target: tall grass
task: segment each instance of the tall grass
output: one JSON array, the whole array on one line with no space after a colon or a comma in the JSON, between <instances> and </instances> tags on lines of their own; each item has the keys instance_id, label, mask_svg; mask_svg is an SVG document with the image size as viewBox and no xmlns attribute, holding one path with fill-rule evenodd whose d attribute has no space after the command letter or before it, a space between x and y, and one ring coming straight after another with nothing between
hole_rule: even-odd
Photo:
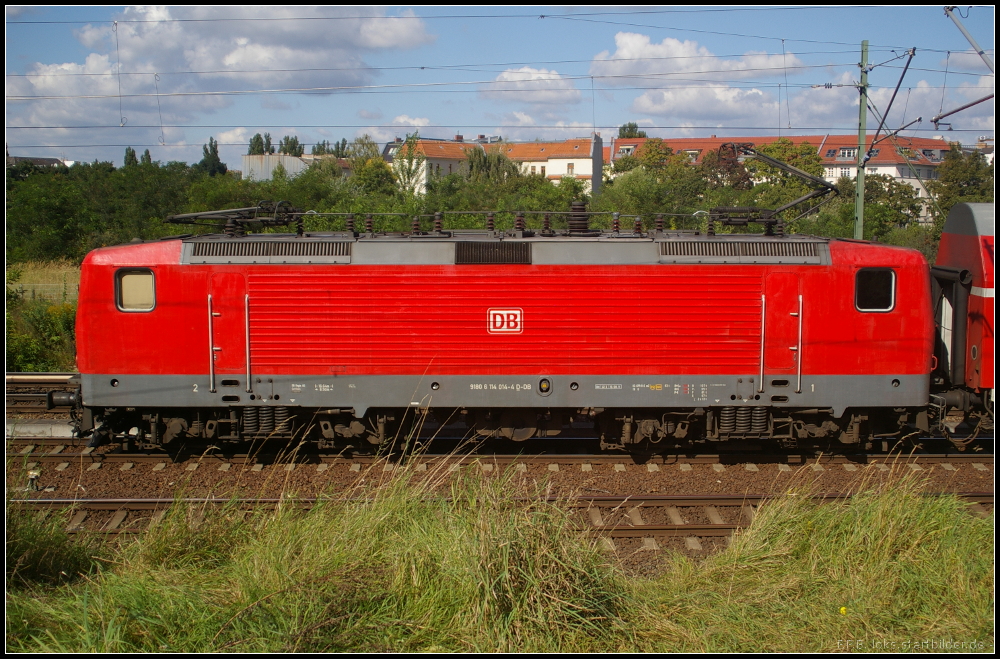
<instances>
[{"instance_id":1,"label":"tall grass","mask_svg":"<svg viewBox=\"0 0 1000 659\"><path fill-rule=\"evenodd\" d=\"M993 520L973 517L957 497L929 497L921 495L922 483L916 477L894 477L887 485L862 485L862 492L844 504L823 504L810 499L808 487L763 506L749 531L736 536L728 549L699 564L679 557L669 575L641 587L641 596L655 603L644 625L650 649L711 652L762 651L912 650L914 641L980 641L980 649L993 648L994 584Z\"/></svg>"},{"instance_id":2,"label":"tall grass","mask_svg":"<svg viewBox=\"0 0 1000 659\"><path fill-rule=\"evenodd\" d=\"M8 595L8 647L24 650L87 651L403 651L432 649L458 651L609 649L619 633L625 590L609 569L606 556L579 538L563 509L544 503L513 503L509 498L510 484L504 480L458 479L448 499L430 495L434 476L420 482L398 477L359 492L357 500L325 503L303 512L290 505L248 515L233 508L213 511L174 506L162 521L119 554L116 564L92 582L42 594L36 589Z\"/></svg>"},{"instance_id":3,"label":"tall grass","mask_svg":"<svg viewBox=\"0 0 1000 659\"><path fill-rule=\"evenodd\" d=\"M7 646L14 651L467 651L661 651L846 650L845 641L977 640L992 650L993 521L967 515L958 499L920 497L918 482L904 479L885 489L875 488L846 504L816 504L800 491L762 507L753 525L722 552L697 563L675 555L661 579L628 579L612 565L613 558L577 533L566 506L513 498L517 474L489 478L459 477L447 484L444 474L386 476L376 464L352 499L331 499L305 512L286 502L273 510L247 513L232 506L209 510L177 504L153 529L108 556L106 570L67 584L21 583L8 591Z\"/></svg>"},{"instance_id":4,"label":"tall grass","mask_svg":"<svg viewBox=\"0 0 1000 659\"><path fill-rule=\"evenodd\" d=\"M93 571L97 566L91 555L91 542L71 539L64 529L65 521L61 516L48 515L43 511L25 511L13 508L9 492L5 508L6 518L6 575L8 584L19 587L41 584L56 584L68 582Z\"/></svg>"}]
</instances>

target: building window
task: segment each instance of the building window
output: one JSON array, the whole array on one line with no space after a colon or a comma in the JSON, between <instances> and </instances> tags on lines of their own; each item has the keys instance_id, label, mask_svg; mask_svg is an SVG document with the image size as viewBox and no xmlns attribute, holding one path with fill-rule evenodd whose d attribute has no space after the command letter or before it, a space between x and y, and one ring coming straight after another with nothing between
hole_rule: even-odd
<instances>
[{"instance_id":1,"label":"building window","mask_svg":"<svg viewBox=\"0 0 1000 659\"><path fill-rule=\"evenodd\" d=\"M634 151L635 147L633 146L621 146L618 151L618 155L622 156L627 155L631 155Z\"/></svg>"},{"instance_id":2,"label":"building window","mask_svg":"<svg viewBox=\"0 0 1000 659\"><path fill-rule=\"evenodd\" d=\"M850 168L844 167L843 166L840 170L840 176L843 177L849 177L850 175Z\"/></svg>"},{"instance_id":3,"label":"building window","mask_svg":"<svg viewBox=\"0 0 1000 659\"><path fill-rule=\"evenodd\" d=\"M574 175L575 164L570 162L567 166L566 174L569 175Z\"/></svg>"},{"instance_id":4,"label":"building window","mask_svg":"<svg viewBox=\"0 0 1000 659\"><path fill-rule=\"evenodd\" d=\"M835 156L837 151L837 149L833 148L835 149L828 149L825 154L826 159L827 158L831 158Z\"/></svg>"},{"instance_id":5,"label":"building window","mask_svg":"<svg viewBox=\"0 0 1000 659\"><path fill-rule=\"evenodd\" d=\"M119 310L131 312L149 312L155 307L155 289L154 276L151 270L145 269L123 269L116 273L115 285L116 303Z\"/></svg>"},{"instance_id":6,"label":"building window","mask_svg":"<svg viewBox=\"0 0 1000 659\"><path fill-rule=\"evenodd\" d=\"M535 175L536 173L536 166L530 166L530 173L531 175Z\"/></svg>"},{"instance_id":7,"label":"building window","mask_svg":"<svg viewBox=\"0 0 1000 659\"><path fill-rule=\"evenodd\" d=\"M440 163L439 163L437 164L436 165L435 172L437 176L440 176L441 172Z\"/></svg>"},{"instance_id":8,"label":"building window","mask_svg":"<svg viewBox=\"0 0 1000 659\"><path fill-rule=\"evenodd\" d=\"M448 165L448 174L451 174L452 172L452 165L450 162Z\"/></svg>"},{"instance_id":9,"label":"building window","mask_svg":"<svg viewBox=\"0 0 1000 659\"><path fill-rule=\"evenodd\" d=\"M869 175L873 175L877 174L877 170L874 168L868 168L867 172Z\"/></svg>"},{"instance_id":10,"label":"building window","mask_svg":"<svg viewBox=\"0 0 1000 659\"><path fill-rule=\"evenodd\" d=\"M887 312L893 310L895 301L894 294L895 275L893 270L889 268L861 268L856 275L856 286L855 303L857 310L864 312Z\"/></svg>"},{"instance_id":11,"label":"building window","mask_svg":"<svg viewBox=\"0 0 1000 659\"><path fill-rule=\"evenodd\" d=\"M543 178L546 174L546 165L545 167L544 165L540 167L540 173Z\"/></svg>"},{"instance_id":12,"label":"building window","mask_svg":"<svg viewBox=\"0 0 1000 659\"><path fill-rule=\"evenodd\" d=\"M826 168L827 173L827 177L831 178L835 176L835 168L831 167Z\"/></svg>"},{"instance_id":13,"label":"building window","mask_svg":"<svg viewBox=\"0 0 1000 659\"><path fill-rule=\"evenodd\" d=\"M857 148L845 148L840 148L838 156L840 158L850 158L852 159L857 158L858 150Z\"/></svg>"}]
</instances>

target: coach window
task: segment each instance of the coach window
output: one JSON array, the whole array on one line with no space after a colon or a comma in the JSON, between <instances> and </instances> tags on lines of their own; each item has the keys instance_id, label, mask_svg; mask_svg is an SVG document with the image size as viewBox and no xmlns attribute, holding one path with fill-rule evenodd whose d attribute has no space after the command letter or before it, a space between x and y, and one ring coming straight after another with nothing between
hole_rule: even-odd
<instances>
[{"instance_id":1,"label":"coach window","mask_svg":"<svg viewBox=\"0 0 1000 659\"><path fill-rule=\"evenodd\" d=\"M856 279L855 305L858 310L864 312L890 312L895 306L895 272L889 268L864 268L857 271Z\"/></svg>"},{"instance_id":2,"label":"coach window","mask_svg":"<svg viewBox=\"0 0 1000 659\"><path fill-rule=\"evenodd\" d=\"M129 269L127 270L119 270L116 275L116 303L119 310L129 312L149 312L155 307L155 289L154 276L151 270L145 269Z\"/></svg>"}]
</instances>

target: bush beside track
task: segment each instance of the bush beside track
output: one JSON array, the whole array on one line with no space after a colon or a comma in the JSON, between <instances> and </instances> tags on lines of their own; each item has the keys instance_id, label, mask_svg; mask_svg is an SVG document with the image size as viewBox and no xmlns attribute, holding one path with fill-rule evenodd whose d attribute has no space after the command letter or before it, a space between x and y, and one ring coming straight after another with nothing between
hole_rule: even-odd
<instances>
[{"instance_id":1,"label":"bush beside track","mask_svg":"<svg viewBox=\"0 0 1000 659\"><path fill-rule=\"evenodd\" d=\"M126 544L103 546L78 563L80 545L62 540L60 526L24 511L8 511L7 647L14 651L533 651L829 651L854 649L847 642L882 643L865 649L919 649L913 642L965 642L964 649L993 650L993 520L970 516L955 497L919 497L920 482L907 477L841 505L815 505L800 491L761 508L752 526L735 538L730 548L698 563L672 555L661 578L639 580L623 573L612 556L579 536L564 505L510 501L508 479L460 478L447 501L424 499L428 485L384 475L372 473L364 501L333 503L306 511L283 507L247 517L237 511L176 507L151 531Z\"/></svg>"}]
</instances>

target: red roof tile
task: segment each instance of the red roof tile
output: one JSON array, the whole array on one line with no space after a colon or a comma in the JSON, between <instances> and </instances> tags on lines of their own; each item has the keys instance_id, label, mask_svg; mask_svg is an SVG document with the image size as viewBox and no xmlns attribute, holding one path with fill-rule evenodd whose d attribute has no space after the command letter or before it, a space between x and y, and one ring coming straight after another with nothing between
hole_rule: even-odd
<instances>
[{"instance_id":1,"label":"red roof tile","mask_svg":"<svg viewBox=\"0 0 1000 659\"><path fill-rule=\"evenodd\" d=\"M591 139L573 139L560 142L507 143L502 146L502 152L513 160L522 161L542 161L553 159L590 158Z\"/></svg>"}]
</instances>

